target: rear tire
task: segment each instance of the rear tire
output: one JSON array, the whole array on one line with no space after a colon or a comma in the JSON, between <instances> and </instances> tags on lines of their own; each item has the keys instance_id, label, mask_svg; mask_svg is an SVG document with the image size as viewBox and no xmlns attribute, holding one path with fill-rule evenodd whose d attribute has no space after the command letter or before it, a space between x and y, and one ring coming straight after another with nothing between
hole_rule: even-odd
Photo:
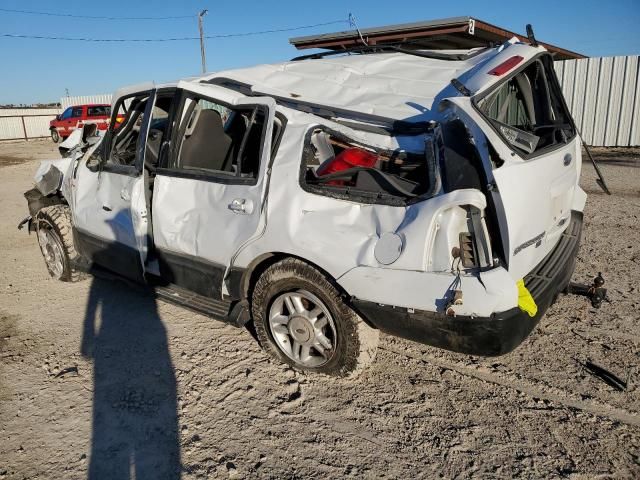
<instances>
[{"instance_id":1,"label":"rear tire","mask_svg":"<svg viewBox=\"0 0 640 480\"><path fill-rule=\"evenodd\" d=\"M55 129L50 129L51 137L54 143L59 143L61 140L61 138L57 130Z\"/></svg>"},{"instance_id":2,"label":"rear tire","mask_svg":"<svg viewBox=\"0 0 640 480\"><path fill-rule=\"evenodd\" d=\"M75 248L73 240L71 214L68 206L59 204L43 208L36 213L35 220L36 232L40 249L43 255L47 269L51 277L66 282L75 282L84 278L84 274L76 268L81 258Z\"/></svg>"},{"instance_id":3,"label":"rear tire","mask_svg":"<svg viewBox=\"0 0 640 480\"><path fill-rule=\"evenodd\" d=\"M273 357L300 371L315 372L338 377L352 377L357 375L374 360L380 331L368 326L346 302L343 295L329 278L313 267L298 259L288 258L268 267L257 281L252 294L252 312L256 333L261 346Z\"/></svg>"}]
</instances>

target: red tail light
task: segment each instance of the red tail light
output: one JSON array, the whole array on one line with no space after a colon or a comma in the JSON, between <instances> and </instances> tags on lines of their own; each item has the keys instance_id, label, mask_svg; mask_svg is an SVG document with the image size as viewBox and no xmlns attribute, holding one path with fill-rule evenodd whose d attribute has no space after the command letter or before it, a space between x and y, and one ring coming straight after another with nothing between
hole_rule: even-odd
<instances>
[{"instance_id":1,"label":"red tail light","mask_svg":"<svg viewBox=\"0 0 640 480\"><path fill-rule=\"evenodd\" d=\"M500 76L509 71L525 59L521 56L516 55L511 57L487 73L490 75Z\"/></svg>"},{"instance_id":2,"label":"red tail light","mask_svg":"<svg viewBox=\"0 0 640 480\"><path fill-rule=\"evenodd\" d=\"M333 159L325 163L318 168L316 174L321 176L359 166L366 167L373 167L378 159L377 155L362 149L356 148L348 148L340 153Z\"/></svg>"},{"instance_id":3,"label":"red tail light","mask_svg":"<svg viewBox=\"0 0 640 480\"><path fill-rule=\"evenodd\" d=\"M357 148L349 148L344 150L333 159L324 163L317 169L316 174L320 176L342 171L354 167L373 167L378 160L378 156L368 151ZM326 183L330 185L346 185L348 181L342 180L333 180Z\"/></svg>"}]
</instances>

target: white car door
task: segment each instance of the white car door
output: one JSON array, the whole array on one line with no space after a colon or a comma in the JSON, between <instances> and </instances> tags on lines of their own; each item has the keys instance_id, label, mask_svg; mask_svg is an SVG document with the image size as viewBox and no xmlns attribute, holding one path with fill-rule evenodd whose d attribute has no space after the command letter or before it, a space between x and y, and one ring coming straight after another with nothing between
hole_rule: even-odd
<instances>
[{"instance_id":1,"label":"white car door","mask_svg":"<svg viewBox=\"0 0 640 480\"><path fill-rule=\"evenodd\" d=\"M176 110L168 153L162 160L154 181L152 208L153 238L161 275L165 281L209 297L220 298L223 292L223 281L225 273L237 251L258 232L263 210L267 168L270 160L275 107L275 101L270 98L248 97L218 86L179 82L178 89L183 91L180 105Z\"/></svg>"},{"instance_id":2,"label":"white car door","mask_svg":"<svg viewBox=\"0 0 640 480\"><path fill-rule=\"evenodd\" d=\"M144 191L145 185L142 164L148 117L153 100L153 91L139 91L123 97L117 95L110 128L96 151L80 161L75 170L73 181L73 221L76 239L80 252L93 263L134 280L144 281L144 256L146 252L148 218ZM116 115L127 107L124 122L115 122Z\"/></svg>"}]
</instances>

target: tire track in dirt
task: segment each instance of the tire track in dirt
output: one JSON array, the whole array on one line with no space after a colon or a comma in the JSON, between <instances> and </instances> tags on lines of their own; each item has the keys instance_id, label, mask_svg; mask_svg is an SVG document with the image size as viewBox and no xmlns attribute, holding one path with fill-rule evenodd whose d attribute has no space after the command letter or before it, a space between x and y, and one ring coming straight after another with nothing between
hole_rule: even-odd
<instances>
[{"instance_id":1,"label":"tire track in dirt","mask_svg":"<svg viewBox=\"0 0 640 480\"><path fill-rule=\"evenodd\" d=\"M530 383L514 378L505 378L489 373L447 362L427 354L419 355L385 346L378 347L383 350L418 361L432 364L440 368L452 370L464 376L471 377L484 382L515 390L536 398L560 404L568 408L580 410L600 417L604 417L632 426L640 427L640 417L636 412L632 412L601 403L573 398L568 394L547 392Z\"/></svg>"}]
</instances>

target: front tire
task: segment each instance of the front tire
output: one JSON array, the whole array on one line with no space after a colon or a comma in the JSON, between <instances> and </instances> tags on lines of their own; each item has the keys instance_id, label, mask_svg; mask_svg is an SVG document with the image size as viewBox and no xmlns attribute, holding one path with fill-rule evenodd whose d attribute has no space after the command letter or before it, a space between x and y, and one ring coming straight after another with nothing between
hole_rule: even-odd
<instances>
[{"instance_id":1,"label":"front tire","mask_svg":"<svg viewBox=\"0 0 640 480\"><path fill-rule=\"evenodd\" d=\"M68 206L59 204L43 208L37 212L35 220L38 242L50 276L55 279L67 282L75 282L83 279L83 274L77 268L80 259L73 242L71 214Z\"/></svg>"},{"instance_id":2,"label":"front tire","mask_svg":"<svg viewBox=\"0 0 640 480\"><path fill-rule=\"evenodd\" d=\"M59 143L61 140L61 138L57 130L56 129L52 129L50 130L52 141L55 143Z\"/></svg>"},{"instance_id":3,"label":"front tire","mask_svg":"<svg viewBox=\"0 0 640 480\"><path fill-rule=\"evenodd\" d=\"M313 267L298 259L288 258L268 267L257 281L252 296L252 313L258 341L271 356L301 371L316 372L339 377L355 376L374 360L379 336L379 332L365 323L353 309L347 304L343 295L329 278Z\"/></svg>"}]
</instances>

